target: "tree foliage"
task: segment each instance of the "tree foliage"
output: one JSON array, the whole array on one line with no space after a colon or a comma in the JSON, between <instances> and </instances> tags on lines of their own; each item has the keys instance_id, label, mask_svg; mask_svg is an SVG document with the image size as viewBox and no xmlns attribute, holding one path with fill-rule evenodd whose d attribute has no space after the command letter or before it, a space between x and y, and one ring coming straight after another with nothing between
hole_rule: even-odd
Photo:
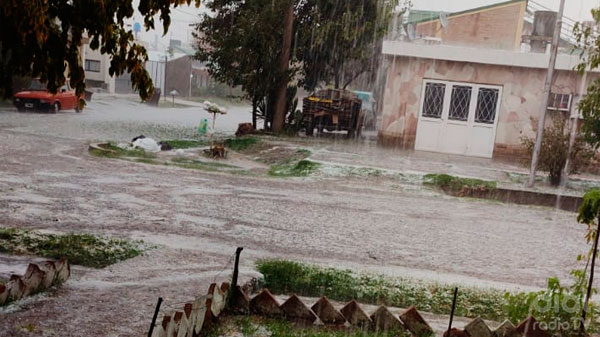
<instances>
[{"instance_id":1,"label":"tree foliage","mask_svg":"<svg viewBox=\"0 0 600 337\"><path fill-rule=\"evenodd\" d=\"M205 2L206 7L213 13L206 13L201 16L194 35L196 39L197 59L206 63L209 73L218 81L233 86L241 86L247 97L259 105L266 96L272 101L275 88L280 76L276 66L281 49L282 29L283 22L282 13L284 9L283 2L268 0L241 1L237 0L214 0Z\"/></svg>"},{"instance_id":2,"label":"tree foliage","mask_svg":"<svg viewBox=\"0 0 600 337\"><path fill-rule=\"evenodd\" d=\"M549 172L549 180L552 185L559 185L561 180L562 172L566 164L568 152L570 137L565 121L562 117L555 117L552 127L547 127L545 131L545 136L542 141L539 160L539 169L543 171ZM570 173L576 173L583 167L588 164L593 156L594 152L583 140L581 136L577 137L572 150L571 157ZM535 138L528 138L524 137L521 140L528 154L528 162L530 162L535 142Z\"/></svg>"},{"instance_id":3,"label":"tree foliage","mask_svg":"<svg viewBox=\"0 0 600 337\"><path fill-rule=\"evenodd\" d=\"M583 120L581 131L584 138L588 143L596 149L600 148L600 80L598 77L588 86L586 95L582 98L578 104L579 111ZM574 31L577 41L577 46L580 51L581 63L577 66L577 70L582 74L587 70L596 69L600 68L600 39L591 26L577 24ZM591 10L591 12L596 25L600 24L600 8Z\"/></svg>"},{"instance_id":4,"label":"tree foliage","mask_svg":"<svg viewBox=\"0 0 600 337\"><path fill-rule=\"evenodd\" d=\"M46 83L50 91L54 92L68 80L78 94L82 94L85 88L85 76L79 51L80 45L89 39L91 49L110 55L110 75L118 76L126 72L130 73L133 86L139 93L142 99L147 99L153 88L151 79L144 67L144 63L148 58L145 48L139 44L135 43L133 33L126 27L125 20L134 16L133 0L1 0L0 5L0 79L5 96L10 95L13 76L25 76L38 77ZM194 1L196 6L200 6L200 0L140 0L138 10L144 18L145 29L153 29L155 24L154 16L158 14L166 32L170 24L170 7L189 4ZM68 68L67 78L64 74Z\"/></svg>"},{"instance_id":5,"label":"tree foliage","mask_svg":"<svg viewBox=\"0 0 600 337\"><path fill-rule=\"evenodd\" d=\"M196 27L197 59L206 63L210 74L217 80L232 86L241 86L247 97L253 100L258 110L263 110L268 121L273 109L275 91L281 78L290 77L292 85L302 85L311 92L320 84L339 83L343 77L350 79L357 77L354 72L360 73L368 69L377 44L386 32L391 15L399 0L296 0L294 10L295 17L291 61L291 68L287 74L280 74L277 67L280 54L283 29L283 14L287 3L283 1L261 0L212 0L204 3L211 12L203 15ZM342 76L343 69L352 69L352 75Z\"/></svg>"},{"instance_id":6,"label":"tree foliage","mask_svg":"<svg viewBox=\"0 0 600 337\"><path fill-rule=\"evenodd\" d=\"M321 83L332 84L337 88L346 87L359 75L366 71L371 69L378 52L378 45L386 33L394 10L398 8L399 0L386 0L382 1L372 0L350 0L346 1L334 0L307 0L300 9L299 18L300 33L298 37L298 59L303 63L302 74L302 83L307 90L312 91ZM404 8L399 11L403 11L410 5L410 1L403 1Z\"/></svg>"}]
</instances>

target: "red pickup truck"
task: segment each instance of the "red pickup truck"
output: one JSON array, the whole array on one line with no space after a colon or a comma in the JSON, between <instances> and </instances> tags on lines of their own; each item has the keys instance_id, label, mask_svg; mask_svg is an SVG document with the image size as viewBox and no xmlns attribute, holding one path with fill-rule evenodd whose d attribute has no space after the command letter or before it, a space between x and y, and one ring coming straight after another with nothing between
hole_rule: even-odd
<instances>
[{"instance_id":1,"label":"red pickup truck","mask_svg":"<svg viewBox=\"0 0 600 337\"><path fill-rule=\"evenodd\" d=\"M55 113L61 110L75 109L78 113L80 111L77 97L74 90L71 89L68 84L63 85L56 94L51 94L47 89L45 84L40 82L38 79L34 79L27 90L19 92L14 95L14 104L19 111L35 110L40 111L45 111Z\"/></svg>"}]
</instances>

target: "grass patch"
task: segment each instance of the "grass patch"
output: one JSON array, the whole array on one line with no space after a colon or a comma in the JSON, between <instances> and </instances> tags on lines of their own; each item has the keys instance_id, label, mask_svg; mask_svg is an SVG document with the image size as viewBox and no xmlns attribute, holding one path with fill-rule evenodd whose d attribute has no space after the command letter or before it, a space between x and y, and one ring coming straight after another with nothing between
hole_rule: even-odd
<instances>
[{"instance_id":1,"label":"grass patch","mask_svg":"<svg viewBox=\"0 0 600 337\"><path fill-rule=\"evenodd\" d=\"M168 141L164 141L174 149L181 149L194 148L201 147L209 145L209 142L204 140L166 140Z\"/></svg>"},{"instance_id":2,"label":"grass patch","mask_svg":"<svg viewBox=\"0 0 600 337\"><path fill-rule=\"evenodd\" d=\"M491 190L496 189L497 185L496 181L487 181L478 179L466 178L457 177L445 174L428 174L424 176L423 180L423 184L435 186L444 189L454 190L456 191L460 190L464 187L477 188L483 188Z\"/></svg>"},{"instance_id":3,"label":"grass patch","mask_svg":"<svg viewBox=\"0 0 600 337\"><path fill-rule=\"evenodd\" d=\"M155 154L146 152L142 149L123 149L117 146L112 143L108 143L107 145L102 147L107 151L95 149L89 149L91 154L98 157L115 158L131 157L132 158L156 158Z\"/></svg>"},{"instance_id":4,"label":"grass patch","mask_svg":"<svg viewBox=\"0 0 600 337\"><path fill-rule=\"evenodd\" d=\"M42 234L35 231L0 228L0 252L14 254L31 254L54 259L58 259L64 257L68 259L70 263L95 268L102 268L120 261L135 257L141 254L144 249L142 242L119 239L106 238L90 234L65 234L61 235L51 234Z\"/></svg>"},{"instance_id":5,"label":"grass patch","mask_svg":"<svg viewBox=\"0 0 600 337\"><path fill-rule=\"evenodd\" d=\"M423 282L400 278L387 278L381 275L359 274L348 270L333 268L326 268L285 260L262 260L257 263L257 269L265 276L262 280L264 286L274 292L282 294L297 293L298 295L315 297L326 296L337 301L349 301L354 299L363 303L380 304L401 307L408 307L413 305L419 309L437 314L449 314L451 309L454 286ZM507 317L505 292L498 290L485 290L461 287L457 302L456 315L466 317L475 317L480 316L485 319L500 321Z\"/></svg>"},{"instance_id":6,"label":"grass patch","mask_svg":"<svg viewBox=\"0 0 600 337\"><path fill-rule=\"evenodd\" d=\"M310 175L319 170L321 166L320 164L309 160L301 160L297 162L292 161L282 164L278 164L272 165L269 171L269 175L279 177L306 177Z\"/></svg>"},{"instance_id":7,"label":"grass patch","mask_svg":"<svg viewBox=\"0 0 600 337\"><path fill-rule=\"evenodd\" d=\"M247 149L254 145L259 143L260 139L256 137L243 137L239 138L232 138L225 140L225 146L230 149L234 151L242 151Z\"/></svg>"}]
</instances>

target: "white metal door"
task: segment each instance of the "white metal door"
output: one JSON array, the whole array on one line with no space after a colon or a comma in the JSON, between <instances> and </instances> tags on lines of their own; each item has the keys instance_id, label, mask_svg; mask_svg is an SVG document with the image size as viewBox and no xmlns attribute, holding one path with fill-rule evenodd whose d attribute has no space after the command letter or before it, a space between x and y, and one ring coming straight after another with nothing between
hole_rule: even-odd
<instances>
[{"instance_id":1,"label":"white metal door","mask_svg":"<svg viewBox=\"0 0 600 337\"><path fill-rule=\"evenodd\" d=\"M492 157L498 118L499 106L501 98L501 87L476 84L429 80L425 80L423 85L421 106L417 128L415 149L419 150L490 158Z\"/></svg>"}]
</instances>

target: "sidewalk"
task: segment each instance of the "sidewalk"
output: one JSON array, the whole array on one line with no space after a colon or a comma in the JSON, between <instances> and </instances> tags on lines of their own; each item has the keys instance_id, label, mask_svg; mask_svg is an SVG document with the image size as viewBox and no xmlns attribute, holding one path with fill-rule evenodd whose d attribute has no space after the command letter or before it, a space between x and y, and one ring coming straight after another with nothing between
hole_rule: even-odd
<instances>
[{"instance_id":1,"label":"sidewalk","mask_svg":"<svg viewBox=\"0 0 600 337\"><path fill-rule=\"evenodd\" d=\"M588 174L570 175L569 187L564 192L548 185L546 181L544 172L538 172L538 178L543 180L537 182L535 188L527 188L525 184L528 178L529 170L524 164L512 163L490 159L420 151L385 148L376 145L376 141L366 140L356 142L341 140L333 140L328 144L320 143L315 145L311 159L319 162L336 165L367 167L377 169L395 171L400 173L421 175L430 174L446 174L463 177L497 181L499 186L513 189L539 191L554 193L581 195L583 191L593 187L600 187L600 176Z\"/></svg>"}]
</instances>

